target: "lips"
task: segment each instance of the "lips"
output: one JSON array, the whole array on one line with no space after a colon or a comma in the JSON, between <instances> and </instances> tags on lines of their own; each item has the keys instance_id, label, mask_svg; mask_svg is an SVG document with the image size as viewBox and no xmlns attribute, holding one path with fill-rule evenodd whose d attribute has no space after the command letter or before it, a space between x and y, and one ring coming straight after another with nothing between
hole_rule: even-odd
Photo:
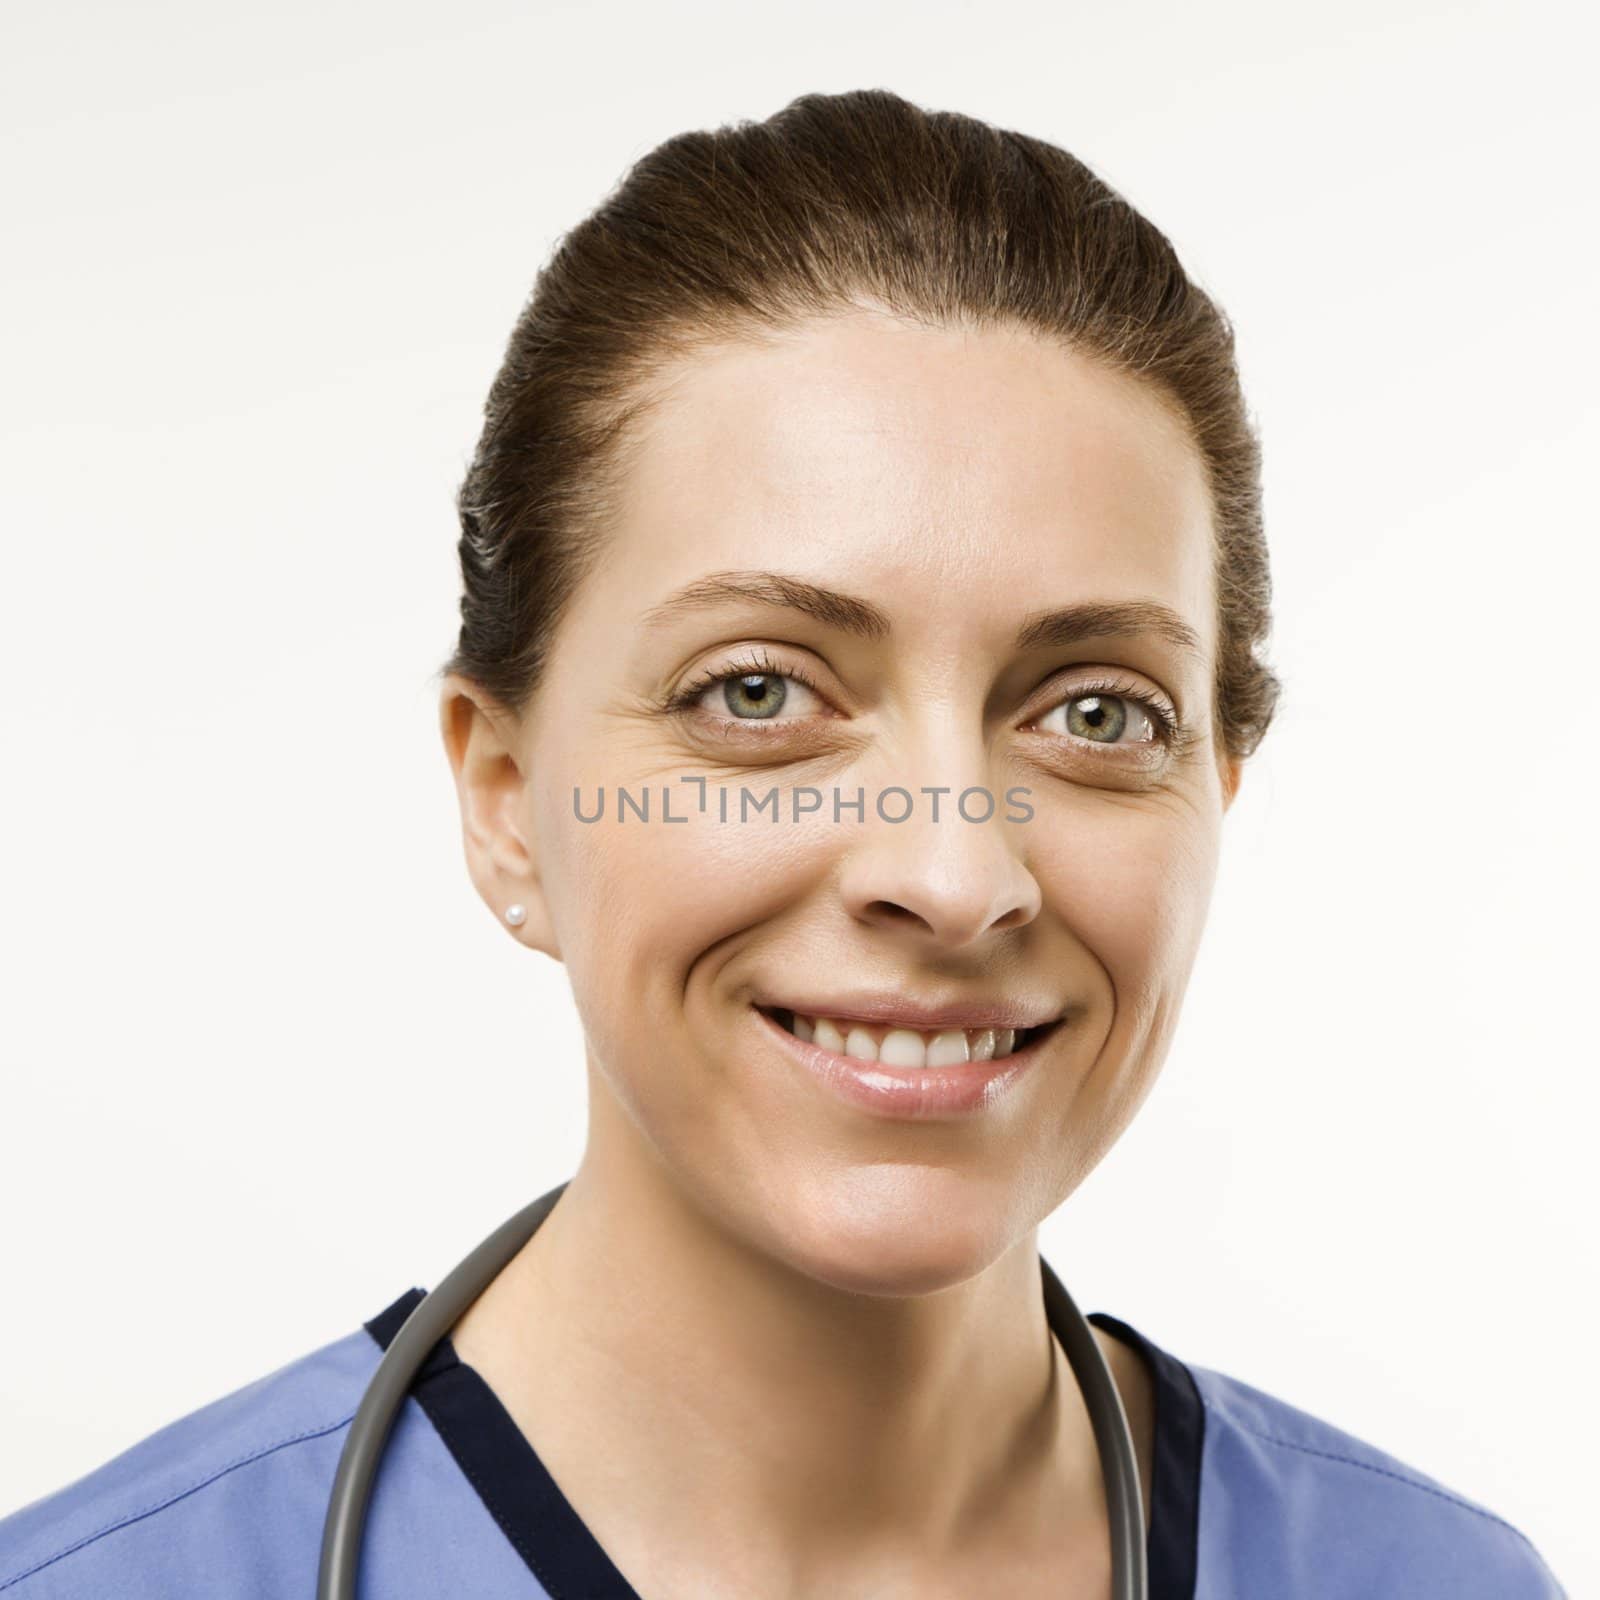
<instances>
[{"instance_id":1,"label":"lips","mask_svg":"<svg viewBox=\"0 0 1600 1600\"><path fill-rule=\"evenodd\" d=\"M942 1066L928 1062L928 1046L919 1032L882 1025L865 1026L855 1018L843 1040L848 1046L854 1034L858 1049L880 1051L875 1058L838 1051L814 1037L807 1041L794 1031L795 1013L790 1009L755 1003L750 1011L781 1056L797 1067L833 1101L880 1118L915 1121L964 1119L1017 1104L1018 1088L1051 1039L1064 1025L1064 1017L1025 1031L1006 1056L973 1059L963 1030L943 1030L939 1033L956 1032L964 1047L963 1058ZM894 1055L921 1052L921 1065L897 1065ZM833 1024L847 1019L817 1018L816 1025ZM905 1034L907 1038L895 1044L894 1035ZM957 1054L954 1041L945 1047Z\"/></svg>"}]
</instances>

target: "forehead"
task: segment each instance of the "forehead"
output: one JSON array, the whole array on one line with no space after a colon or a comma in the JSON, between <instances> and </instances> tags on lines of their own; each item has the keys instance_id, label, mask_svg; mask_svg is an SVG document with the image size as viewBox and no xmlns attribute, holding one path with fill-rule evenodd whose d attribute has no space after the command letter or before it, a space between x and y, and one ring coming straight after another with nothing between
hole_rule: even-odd
<instances>
[{"instance_id":1,"label":"forehead","mask_svg":"<svg viewBox=\"0 0 1600 1600\"><path fill-rule=\"evenodd\" d=\"M607 610L638 616L663 595L709 570L776 568L872 598L910 631L938 626L965 635L1014 626L1016 616L1045 604L1150 599L1177 609L1212 650L1212 519L1201 461L1180 420L1150 387L1031 332L1010 328L929 328L865 310L805 323L760 343L717 345L676 363L633 442L613 543L598 575Z\"/></svg>"}]
</instances>

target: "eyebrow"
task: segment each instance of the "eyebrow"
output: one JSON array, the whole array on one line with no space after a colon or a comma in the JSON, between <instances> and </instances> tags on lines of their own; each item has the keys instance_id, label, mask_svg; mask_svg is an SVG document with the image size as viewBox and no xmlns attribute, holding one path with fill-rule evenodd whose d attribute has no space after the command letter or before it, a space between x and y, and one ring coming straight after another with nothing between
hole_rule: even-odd
<instances>
[{"instance_id":1,"label":"eyebrow","mask_svg":"<svg viewBox=\"0 0 1600 1600\"><path fill-rule=\"evenodd\" d=\"M686 613L741 600L796 610L834 629L868 640L885 640L892 632L889 615L871 602L788 575L761 571L724 571L699 578L645 613L641 623L648 628ZM1015 643L1018 650L1068 645L1090 638L1154 633L1186 654L1203 659L1203 644L1194 629L1174 610L1153 600L1086 602L1031 613L1020 626Z\"/></svg>"}]
</instances>

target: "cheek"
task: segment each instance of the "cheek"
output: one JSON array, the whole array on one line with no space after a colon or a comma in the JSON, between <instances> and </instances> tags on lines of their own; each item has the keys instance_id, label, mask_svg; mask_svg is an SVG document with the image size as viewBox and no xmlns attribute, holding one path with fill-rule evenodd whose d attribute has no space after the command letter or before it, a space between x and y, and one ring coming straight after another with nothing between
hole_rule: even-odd
<instances>
[{"instance_id":1,"label":"cheek","mask_svg":"<svg viewBox=\"0 0 1600 1600\"><path fill-rule=\"evenodd\" d=\"M1101 968L1110 992L1102 997L1112 1011L1102 1025L1132 1023L1176 1004L1191 968L1204 925L1215 873L1220 819L1179 799L1160 800L1126 806L1098 802L1051 829L1051 843L1036 855L1035 865L1046 901Z\"/></svg>"},{"instance_id":2,"label":"cheek","mask_svg":"<svg viewBox=\"0 0 1600 1600\"><path fill-rule=\"evenodd\" d=\"M1085 1037L1088 1059L1050 1140L1053 1205L1083 1182L1129 1124L1153 1086L1170 1044L1205 920L1218 852L1218 821L1166 797L1138 807L1096 805L1096 810L1052 831L1053 844L1034 861L1048 905L1092 963Z\"/></svg>"},{"instance_id":3,"label":"cheek","mask_svg":"<svg viewBox=\"0 0 1600 1600\"><path fill-rule=\"evenodd\" d=\"M772 924L807 894L826 865L828 842L814 822L752 811L741 822L738 784L729 785L725 822L715 784L707 785L706 808L700 811L699 787L670 781L626 786L641 808L648 802L648 821L628 806L619 822L615 785L606 788L604 815L592 824L577 820L570 787L540 818L544 888L573 991L591 1041L603 1058L624 1066L631 1056L625 1041L658 1030L681 1012L685 983L713 977L718 947L750 928ZM596 785L580 794L584 816L593 816L600 802ZM752 795L764 795L766 785L751 784Z\"/></svg>"}]
</instances>

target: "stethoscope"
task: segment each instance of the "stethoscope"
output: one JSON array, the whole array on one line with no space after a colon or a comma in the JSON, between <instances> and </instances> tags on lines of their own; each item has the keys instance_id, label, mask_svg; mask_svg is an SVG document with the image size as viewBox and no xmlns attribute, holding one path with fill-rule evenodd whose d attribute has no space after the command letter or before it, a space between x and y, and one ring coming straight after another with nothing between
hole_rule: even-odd
<instances>
[{"instance_id":1,"label":"stethoscope","mask_svg":"<svg viewBox=\"0 0 1600 1600\"><path fill-rule=\"evenodd\" d=\"M515 1214L487 1237L414 1307L383 1355L356 1411L338 1463L325 1519L316 1600L355 1600L358 1559L369 1497L388 1437L415 1376L434 1349L543 1222L568 1184L564 1182ZM1144 1522L1134 1445L1118 1390L1088 1323L1041 1255L1046 1312L1063 1346L1086 1402L1101 1462L1112 1540L1112 1600L1147 1600Z\"/></svg>"}]
</instances>

